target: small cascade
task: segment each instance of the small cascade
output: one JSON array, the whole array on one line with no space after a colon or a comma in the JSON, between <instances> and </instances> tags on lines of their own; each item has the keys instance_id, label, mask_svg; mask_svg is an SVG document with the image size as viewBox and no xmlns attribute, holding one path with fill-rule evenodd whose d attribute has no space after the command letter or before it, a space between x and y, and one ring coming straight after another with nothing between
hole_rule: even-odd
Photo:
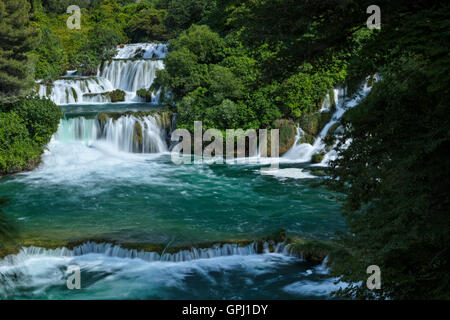
<instances>
[{"instance_id":1,"label":"small cascade","mask_svg":"<svg viewBox=\"0 0 450 320\"><path fill-rule=\"evenodd\" d=\"M131 115L127 115L116 120L110 118L103 128L103 134L100 136L108 142L119 147L119 150L128 152L141 153L157 153L164 152L168 150L166 143L166 127L162 125L162 121L158 118L149 116L141 118L137 118Z\"/></svg>"},{"instance_id":2,"label":"small cascade","mask_svg":"<svg viewBox=\"0 0 450 320\"><path fill-rule=\"evenodd\" d=\"M117 99L111 100L110 93L115 90L120 90L125 93L124 102L146 102L136 94L139 89L149 89L156 78L156 71L163 69L165 68L163 61L167 53L167 46L164 44L148 43L136 43L117 47L117 54L112 60L103 62L101 66L98 68L96 77L83 77L78 75L76 70L68 71L67 75L49 84L40 83L39 92L40 97L47 97L59 105L104 103L119 102ZM152 94L152 103L157 103L159 100L159 92Z\"/></svg>"},{"instance_id":3,"label":"small cascade","mask_svg":"<svg viewBox=\"0 0 450 320\"><path fill-rule=\"evenodd\" d=\"M115 89L120 89L129 92L135 92L140 89L149 89L151 85L156 77L156 71L164 68L163 60L113 60L112 61L106 62L103 67L99 72L99 76L110 81Z\"/></svg>"},{"instance_id":4,"label":"small cascade","mask_svg":"<svg viewBox=\"0 0 450 320\"><path fill-rule=\"evenodd\" d=\"M55 249L48 249L33 246L27 247L23 247L17 255L11 255L6 257L2 263L13 265L26 257L34 256L71 257L92 254L99 254L111 257L115 257L127 259L139 259L150 262L162 261L169 262L180 262L229 256L245 256L254 255L262 253L265 254L274 253L288 256L295 255L290 253L289 246L284 243L265 242L254 242L246 246L240 246L237 244L216 244L209 248L192 248L179 251L175 253L166 253L150 252L142 250L131 249L127 249L120 246L108 243L103 243L87 242L70 250L64 247Z\"/></svg>"},{"instance_id":5,"label":"small cascade","mask_svg":"<svg viewBox=\"0 0 450 320\"><path fill-rule=\"evenodd\" d=\"M299 143L300 140L305 133L301 128L297 128L297 135L293 147L284 154L282 158L288 161L303 162L307 162L311 161L313 155L319 153L325 154L323 159L320 165L326 165L329 161L334 159L337 155L335 150L326 151L326 144L323 142L331 127L340 122L340 120L347 110L355 106L369 93L371 89L366 82L355 96L351 98L345 98L345 90L341 88L337 88L333 90L334 97L334 101L336 105L336 110L332 116L330 121L326 124L316 138L313 144L305 143ZM330 110L331 106L331 97L327 94L321 109L320 112L326 112Z\"/></svg>"},{"instance_id":6,"label":"small cascade","mask_svg":"<svg viewBox=\"0 0 450 320\"><path fill-rule=\"evenodd\" d=\"M166 143L168 131L170 133L170 121L167 121L167 114L156 114L137 117L131 114L119 116L118 118L103 116L90 119L83 117L64 119L61 120L58 131L55 136L57 141L65 143L80 141L90 146L100 142L105 142L112 146L119 151L134 153L159 153L169 151Z\"/></svg>"},{"instance_id":7,"label":"small cascade","mask_svg":"<svg viewBox=\"0 0 450 320\"><path fill-rule=\"evenodd\" d=\"M62 78L55 81L50 85L41 84L39 88L39 97L47 97L57 104L60 105L91 102L111 102L106 95L103 99L101 93L106 92L113 91L114 89L110 81L103 78L99 78L65 77L67 78Z\"/></svg>"},{"instance_id":8,"label":"small cascade","mask_svg":"<svg viewBox=\"0 0 450 320\"><path fill-rule=\"evenodd\" d=\"M136 43L132 44L128 44L121 46L117 46L117 53L114 59L164 59L167 54L167 45L162 43Z\"/></svg>"}]
</instances>

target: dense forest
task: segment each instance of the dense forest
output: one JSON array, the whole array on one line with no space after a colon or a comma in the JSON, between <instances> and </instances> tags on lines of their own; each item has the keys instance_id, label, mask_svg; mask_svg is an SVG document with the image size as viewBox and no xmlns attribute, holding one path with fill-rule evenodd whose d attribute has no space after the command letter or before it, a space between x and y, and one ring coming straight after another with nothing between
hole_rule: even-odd
<instances>
[{"instance_id":1,"label":"dense forest","mask_svg":"<svg viewBox=\"0 0 450 320\"><path fill-rule=\"evenodd\" d=\"M380 80L374 83L371 93L356 107L346 113L343 120L345 130L343 142L351 140L350 146L340 143L340 157L331 164L325 184L341 194L349 232L338 236L335 252L330 256L330 266L334 275L353 284L337 293L358 298L423 299L450 298L450 244L449 187L449 162L445 151L449 149L450 27L450 6L447 1L404 0L378 1L381 12L381 30L366 28L367 9L374 1L234 0L162 0L145 1L114 0L0 0L0 175L33 168L57 127L61 114L60 108L48 100L35 97L36 79L50 84L69 70L77 69L84 75L94 75L101 62L112 58L118 45L137 42L169 42L169 52L151 90L162 90L165 94L162 102L178 112L177 127L192 129L194 120L202 120L205 128L272 128L278 119L287 119L296 124L319 110L328 91L338 85L346 86L348 95L353 95L364 80L377 74ZM383 289L372 291L365 286L366 266L376 263L383 271ZM81 30L68 30L66 8L73 3L81 8Z\"/></svg>"}]
</instances>

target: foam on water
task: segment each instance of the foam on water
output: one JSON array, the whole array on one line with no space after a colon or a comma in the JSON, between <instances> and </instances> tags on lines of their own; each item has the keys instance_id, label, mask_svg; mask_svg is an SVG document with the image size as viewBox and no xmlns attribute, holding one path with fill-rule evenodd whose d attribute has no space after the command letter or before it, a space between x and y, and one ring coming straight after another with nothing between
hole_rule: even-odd
<instances>
[{"instance_id":1,"label":"foam on water","mask_svg":"<svg viewBox=\"0 0 450 320\"><path fill-rule=\"evenodd\" d=\"M114 59L131 59L135 58L138 53L138 58L149 59L164 59L167 54L167 45L162 43L135 43L133 44L128 44L121 46L117 46L117 53Z\"/></svg>"},{"instance_id":2,"label":"foam on water","mask_svg":"<svg viewBox=\"0 0 450 320\"><path fill-rule=\"evenodd\" d=\"M309 179L316 178L316 177L306 172L302 169L296 168L285 168L283 169L272 169L260 170L261 174L266 175L271 175L278 178L283 178L302 179Z\"/></svg>"},{"instance_id":3,"label":"foam on water","mask_svg":"<svg viewBox=\"0 0 450 320\"><path fill-rule=\"evenodd\" d=\"M257 297L274 298L324 297L330 293L329 280L314 269L307 273L298 258L279 253L271 253L255 254L255 244L240 249L232 245L217 246L209 249L197 249L205 253L203 257L176 260L179 254L171 255L171 259L165 259L154 252L140 258L132 251L105 244L96 245L91 243L71 250L64 249L48 250L40 248L25 248L17 255L0 260L0 298L65 299L69 298L110 299L169 299L187 295L192 298L214 299L221 298L253 298ZM66 284L68 266L75 266L81 269L81 290L68 290ZM283 251L284 245L274 246L279 251ZM285 279L276 275L288 272ZM242 287L243 282L251 285Z\"/></svg>"}]
</instances>

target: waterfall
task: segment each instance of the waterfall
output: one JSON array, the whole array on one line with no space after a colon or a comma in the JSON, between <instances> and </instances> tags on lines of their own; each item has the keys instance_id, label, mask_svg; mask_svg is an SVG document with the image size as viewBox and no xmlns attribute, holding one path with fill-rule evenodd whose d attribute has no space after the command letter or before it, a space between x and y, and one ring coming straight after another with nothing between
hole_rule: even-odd
<instances>
[{"instance_id":1,"label":"waterfall","mask_svg":"<svg viewBox=\"0 0 450 320\"><path fill-rule=\"evenodd\" d=\"M57 104L61 105L74 104L111 103L110 92L118 89L125 92L125 97L124 102L145 102L142 98L138 97L136 93L139 89L149 89L156 78L156 71L164 68L163 60L167 53L167 48L166 44L144 43L117 46L117 54L111 61L104 61L97 71L97 77L82 77L78 75L76 70L68 71L66 76L56 80L50 84L41 83L38 92L40 97L47 97ZM157 103L159 100L159 92L152 95L152 103Z\"/></svg>"},{"instance_id":2,"label":"waterfall","mask_svg":"<svg viewBox=\"0 0 450 320\"><path fill-rule=\"evenodd\" d=\"M336 151L333 149L326 153L326 146L323 141L331 127L337 123L339 123L342 117L347 110L357 105L371 90L366 81L366 82L355 96L350 98L345 99L345 90L341 88L335 88L333 91L334 99L336 106L336 110L332 116L331 120L326 124L316 138L313 144L305 143L298 144L298 142L304 134L304 131L300 128L298 128L296 138L293 147L284 154L282 158L288 161L303 162L307 162L311 161L313 155L319 153L325 153L325 155L320 165L325 165L337 156ZM331 98L328 93L319 112L328 112L331 106Z\"/></svg>"},{"instance_id":3,"label":"waterfall","mask_svg":"<svg viewBox=\"0 0 450 320\"><path fill-rule=\"evenodd\" d=\"M135 92L140 89L149 89L151 85L156 77L156 71L164 68L164 63L160 60L113 60L109 62L106 62L103 68L99 73L99 76L110 81L115 89L119 89L130 92Z\"/></svg>"},{"instance_id":4,"label":"waterfall","mask_svg":"<svg viewBox=\"0 0 450 320\"><path fill-rule=\"evenodd\" d=\"M117 46L117 53L114 59L133 59L137 58L148 59L165 59L167 52L167 44L149 43L135 43L133 44L129 44L121 46Z\"/></svg>"},{"instance_id":5,"label":"waterfall","mask_svg":"<svg viewBox=\"0 0 450 320\"><path fill-rule=\"evenodd\" d=\"M296 256L290 250L290 246L283 243L276 243L264 241L265 242L254 242L245 246L240 246L237 244L216 244L209 248L196 248L194 247L173 253L160 253L153 251L151 252L142 250L128 249L109 243L103 243L87 242L70 250L64 247L55 249L48 249L33 246L27 247L23 247L17 255L11 255L6 257L2 263L12 265L16 264L25 257L34 256L70 257L91 254L101 254L106 256L130 259L139 259L150 262L162 261L173 262L181 262L202 259L208 259L227 256L247 256L262 253L266 254L273 253L281 254L287 256Z\"/></svg>"},{"instance_id":6,"label":"waterfall","mask_svg":"<svg viewBox=\"0 0 450 320\"><path fill-rule=\"evenodd\" d=\"M72 78L68 77L66 78L62 78L55 81L50 85L41 84L39 88L39 93L40 97L47 97L55 103L59 105L71 104L89 102L110 102L107 97L102 98L101 93L115 90L111 83L111 82L103 78L88 78L74 77Z\"/></svg>"},{"instance_id":7,"label":"waterfall","mask_svg":"<svg viewBox=\"0 0 450 320\"><path fill-rule=\"evenodd\" d=\"M164 115L155 114L139 117L132 115L123 115L115 119L112 117L99 119L99 117L88 119L84 117L61 119L58 131L55 136L56 140L64 143L68 143L77 141L85 143L87 145L94 145L98 142L105 142L112 146L119 151L134 153L157 153L166 152L168 148L166 143L168 130L170 130L170 122L168 125Z\"/></svg>"}]
</instances>

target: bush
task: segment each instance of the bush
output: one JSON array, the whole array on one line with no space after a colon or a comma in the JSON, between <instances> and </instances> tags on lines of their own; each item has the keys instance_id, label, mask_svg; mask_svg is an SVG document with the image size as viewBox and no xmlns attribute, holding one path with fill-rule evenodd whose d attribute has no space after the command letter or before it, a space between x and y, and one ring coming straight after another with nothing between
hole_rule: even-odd
<instances>
[{"instance_id":1,"label":"bush","mask_svg":"<svg viewBox=\"0 0 450 320\"><path fill-rule=\"evenodd\" d=\"M41 99L34 97L33 98L23 99L13 104L0 105L0 175L4 174L13 173L33 168L40 160L40 156L43 151L44 146L50 141L52 135L57 129L59 121L62 115L61 109L48 99Z\"/></svg>"},{"instance_id":2,"label":"bush","mask_svg":"<svg viewBox=\"0 0 450 320\"><path fill-rule=\"evenodd\" d=\"M328 77L318 74L309 75L311 74L301 72L292 76L282 83L280 95L280 100L290 112L293 117L298 118L303 114L316 111L320 105L323 98L332 84L331 80Z\"/></svg>"},{"instance_id":3,"label":"bush","mask_svg":"<svg viewBox=\"0 0 450 320\"><path fill-rule=\"evenodd\" d=\"M28 131L30 137L41 146L46 145L50 140L52 135L58 128L59 121L62 116L61 108L48 99L41 99L36 97L29 99L23 99L13 104L12 109L23 121Z\"/></svg>"},{"instance_id":4,"label":"bush","mask_svg":"<svg viewBox=\"0 0 450 320\"><path fill-rule=\"evenodd\" d=\"M0 113L0 175L19 171L31 162L35 161L38 153L39 147L29 136L26 126L17 114L13 112L8 113Z\"/></svg>"}]
</instances>

